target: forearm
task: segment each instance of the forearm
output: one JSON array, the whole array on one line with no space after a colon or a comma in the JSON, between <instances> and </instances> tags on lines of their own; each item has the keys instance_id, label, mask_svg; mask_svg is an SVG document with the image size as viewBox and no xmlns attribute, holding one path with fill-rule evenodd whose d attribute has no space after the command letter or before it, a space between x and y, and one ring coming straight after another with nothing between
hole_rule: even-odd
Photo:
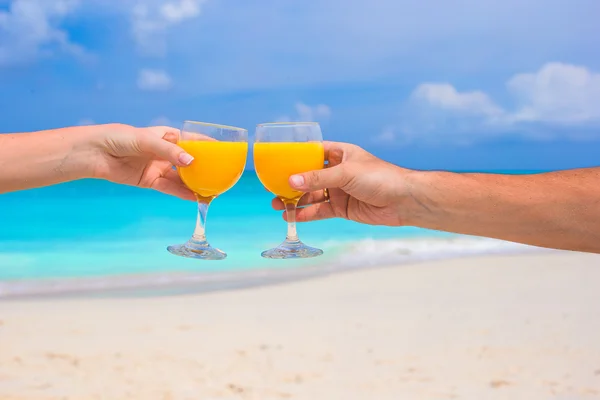
<instances>
[{"instance_id":1,"label":"forearm","mask_svg":"<svg viewBox=\"0 0 600 400\"><path fill-rule=\"evenodd\" d=\"M600 167L532 175L459 174L442 172L412 172L409 185L413 206L409 223L426 228L501 239L545 247L600 253Z\"/></svg>"},{"instance_id":2,"label":"forearm","mask_svg":"<svg viewBox=\"0 0 600 400\"><path fill-rule=\"evenodd\" d=\"M45 131L14 134L0 134L0 193L50 185L88 177L92 175L92 161L96 152L89 142L92 127L74 127Z\"/></svg>"}]
</instances>

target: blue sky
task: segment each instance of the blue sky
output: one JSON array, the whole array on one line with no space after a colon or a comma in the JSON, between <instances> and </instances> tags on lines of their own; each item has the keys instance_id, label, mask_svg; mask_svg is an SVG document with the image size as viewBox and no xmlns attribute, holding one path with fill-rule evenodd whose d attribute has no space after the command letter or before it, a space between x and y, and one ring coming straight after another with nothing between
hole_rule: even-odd
<instances>
[{"instance_id":1,"label":"blue sky","mask_svg":"<svg viewBox=\"0 0 600 400\"><path fill-rule=\"evenodd\" d=\"M0 132L26 131L78 124L120 122L143 126L157 123L178 126L185 118L247 127L251 132L257 123L284 119L321 121L325 138L356 143L393 162L415 168L482 169L554 169L600 165L600 49L598 44L600 4L597 0L444 0L374 0L252 0L0 0Z\"/></svg>"}]
</instances>

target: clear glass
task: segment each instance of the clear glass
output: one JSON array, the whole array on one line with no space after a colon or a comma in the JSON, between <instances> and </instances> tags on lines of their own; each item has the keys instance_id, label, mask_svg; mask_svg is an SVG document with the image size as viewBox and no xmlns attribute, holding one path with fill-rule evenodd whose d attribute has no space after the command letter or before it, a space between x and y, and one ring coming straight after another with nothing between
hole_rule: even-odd
<instances>
[{"instance_id":1,"label":"clear glass","mask_svg":"<svg viewBox=\"0 0 600 400\"><path fill-rule=\"evenodd\" d=\"M245 168L248 150L248 133L245 129L221 125L191 121L185 121L178 139L178 145L195 158L190 165L186 167L178 168L178 172L184 184L197 195L198 213L196 227L190 240L183 244L168 246L168 251L175 255L204 260L221 260L226 258L226 253L211 246L206 239L206 219L209 206L214 199L228 190L238 182Z\"/></svg>"},{"instance_id":2,"label":"clear glass","mask_svg":"<svg viewBox=\"0 0 600 400\"><path fill-rule=\"evenodd\" d=\"M285 241L277 247L263 252L262 257L277 259L304 258L314 257L323 254L323 250L308 246L301 242L298 236L296 228L296 211L298 202L304 194L291 188L289 184L289 179L292 175L324 168L324 153L321 130L318 123L310 122L290 122L288 123L266 123L257 125L254 147L254 164L257 175L262 184L272 193L282 200L286 209L288 225L287 235Z\"/></svg>"}]
</instances>

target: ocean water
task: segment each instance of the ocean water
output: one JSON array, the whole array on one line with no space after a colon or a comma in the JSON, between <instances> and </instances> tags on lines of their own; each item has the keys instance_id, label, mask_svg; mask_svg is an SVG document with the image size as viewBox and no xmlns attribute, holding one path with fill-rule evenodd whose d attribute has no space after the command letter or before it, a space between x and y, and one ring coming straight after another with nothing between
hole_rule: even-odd
<instances>
[{"instance_id":1,"label":"ocean water","mask_svg":"<svg viewBox=\"0 0 600 400\"><path fill-rule=\"evenodd\" d=\"M301 271L317 274L321 271L405 262L465 254L512 250L511 246L502 242L482 240L410 227L396 228L367 226L340 219L299 224L299 234L304 243L325 249L325 256L304 260L266 260L260 257L260 252L279 243L285 238L286 224L280 213L270 208L271 195L260 184L254 173L250 171L243 176L235 187L214 201L209 211L207 226L207 236L211 244L227 252L229 257L223 261L200 261L173 256L165 250L168 245L185 242L195 227L196 207L194 203L181 200L152 191L94 180L77 181L50 187L0 195L0 297L18 294L33 294L50 290L56 292L73 290L100 289L122 286L131 287L194 281L202 277L223 277L224 281L258 274L262 277Z\"/></svg>"}]
</instances>

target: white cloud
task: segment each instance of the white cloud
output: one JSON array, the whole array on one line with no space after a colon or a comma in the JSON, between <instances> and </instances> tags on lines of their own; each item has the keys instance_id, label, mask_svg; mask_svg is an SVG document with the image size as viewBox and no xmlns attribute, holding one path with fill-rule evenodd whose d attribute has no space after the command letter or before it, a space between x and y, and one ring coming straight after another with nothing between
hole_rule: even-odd
<instances>
[{"instance_id":1,"label":"white cloud","mask_svg":"<svg viewBox=\"0 0 600 400\"><path fill-rule=\"evenodd\" d=\"M547 126L563 126L581 127L600 122L600 73L593 72L585 67L555 62L544 64L537 72L515 74L506 84L508 91L512 96L515 105L512 109L502 109L483 91L458 92L454 86L447 83L425 83L418 86L411 95L409 104L419 106L416 115L423 117L418 122L423 130L438 131L440 127L447 129L449 120L456 131L459 127L462 132L479 131L485 124L487 128L524 130L523 123L541 123ZM528 129L529 136L542 137L538 131Z\"/></svg>"},{"instance_id":2,"label":"white cloud","mask_svg":"<svg viewBox=\"0 0 600 400\"><path fill-rule=\"evenodd\" d=\"M423 102L433 107L451 111L474 115L489 116L497 116L502 114L503 110L499 107L490 99L488 95L480 91L459 92L456 88L447 83L426 83L418 86L411 95L412 100Z\"/></svg>"},{"instance_id":3,"label":"white cloud","mask_svg":"<svg viewBox=\"0 0 600 400\"><path fill-rule=\"evenodd\" d=\"M54 51L58 50L68 53L79 55L84 53L83 49L70 41L66 30L60 28L61 22L70 14L74 12L79 4L79 0L14 0L9 6L8 11L0 11L0 66L15 65L33 60L39 57L51 55Z\"/></svg>"},{"instance_id":4,"label":"white cloud","mask_svg":"<svg viewBox=\"0 0 600 400\"><path fill-rule=\"evenodd\" d=\"M331 111L330 107L324 104L319 104L314 106L310 106L300 102L298 102L295 106L297 114L301 120L306 121L313 121L327 119L331 116Z\"/></svg>"},{"instance_id":5,"label":"white cloud","mask_svg":"<svg viewBox=\"0 0 600 400\"><path fill-rule=\"evenodd\" d=\"M168 90L172 85L172 80L168 73L162 70L146 69L142 69L139 73L137 81L138 88L142 90L157 91L161 91Z\"/></svg>"},{"instance_id":6,"label":"white cloud","mask_svg":"<svg viewBox=\"0 0 600 400\"><path fill-rule=\"evenodd\" d=\"M178 2L167 2L162 5L160 9L160 13L166 21L173 23L177 23L183 20L195 17L199 15L201 10L200 7L203 0L181 0Z\"/></svg>"},{"instance_id":7,"label":"white cloud","mask_svg":"<svg viewBox=\"0 0 600 400\"><path fill-rule=\"evenodd\" d=\"M174 0L170 1L158 0L140 0L135 3L131 13L132 29L133 35L139 50L146 55L164 56L166 52L166 35L169 28L178 24L188 19L192 19L200 15L201 9L201 5L207 0Z\"/></svg>"},{"instance_id":8,"label":"white cloud","mask_svg":"<svg viewBox=\"0 0 600 400\"><path fill-rule=\"evenodd\" d=\"M592 72L584 67L554 62L546 64L535 73L519 73L509 80L507 85L511 93L516 96L519 106L518 110L511 115L511 119L517 122L521 121L555 123L560 124L576 124L600 120L600 74Z\"/></svg>"},{"instance_id":9,"label":"white cloud","mask_svg":"<svg viewBox=\"0 0 600 400\"><path fill-rule=\"evenodd\" d=\"M304 122L322 122L330 118L332 114L331 108L327 105L323 104L318 104L314 106L311 106L301 102L297 102L295 105L296 116L292 117L286 116L281 116L275 120L278 122L297 122L295 121Z\"/></svg>"},{"instance_id":10,"label":"white cloud","mask_svg":"<svg viewBox=\"0 0 600 400\"><path fill-rule=\"evenodd\" d=\"M374 137L374 141L378 143L392 143L396 141L396 133L393 127L385 127L380 134Z\"/></svg>"}]
</instances>

